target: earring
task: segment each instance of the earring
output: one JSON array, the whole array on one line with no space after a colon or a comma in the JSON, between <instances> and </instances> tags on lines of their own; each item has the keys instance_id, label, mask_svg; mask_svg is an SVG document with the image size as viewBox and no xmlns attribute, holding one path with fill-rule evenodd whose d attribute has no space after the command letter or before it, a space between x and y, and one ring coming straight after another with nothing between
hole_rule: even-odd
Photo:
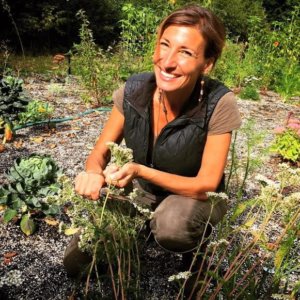
<instances>
[{"instance_id":1,"label":"earring","mask_svg":"<svg viewBox=\"0 0 300 300\"><path fill-rule=\"evenodd\" d=\"M204 91L204 86L205 80L204 82L203 76L200 83L201 87L200 88L200 92L199 96L198 101L201 102L203 97Z\"/></svg>"}]
</instances>

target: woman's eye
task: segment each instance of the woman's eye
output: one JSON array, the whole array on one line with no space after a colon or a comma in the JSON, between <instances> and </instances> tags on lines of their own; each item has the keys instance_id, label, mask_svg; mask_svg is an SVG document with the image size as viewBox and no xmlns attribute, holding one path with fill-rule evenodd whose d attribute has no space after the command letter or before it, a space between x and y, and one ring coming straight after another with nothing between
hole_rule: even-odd
<instances>
[{"instance_id":1,"label":"woman's eye","mask_svg":"<svg viewBox=\"0 0 300 300\"><path fill-rule=\"evenodd\" d=\"M180 50L180 54L186 57L190 57L194 56L193 53L187 50Z\"/></svg>"},{"instance_id":2,"label":"woman's eye","mask_svg":"<svg viewBox=\"0 0 300 300\"><path fill-rule=\"evenodd\" d=\"M165 42L160 42L160 46L163 47L168 47L168 44Z\"/></svg>"}]
</instances>

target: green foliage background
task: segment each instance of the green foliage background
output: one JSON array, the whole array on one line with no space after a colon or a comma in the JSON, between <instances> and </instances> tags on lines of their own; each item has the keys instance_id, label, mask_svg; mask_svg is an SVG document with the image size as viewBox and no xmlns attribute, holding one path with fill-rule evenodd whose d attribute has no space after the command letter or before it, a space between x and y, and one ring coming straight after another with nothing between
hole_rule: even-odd
<instances>
[{"instance_id":1,"label":"green foliage background","mask_svg":"<svg viewBox=\"0 0 300 300\"><path fill-rule=\"evenodd\" d=\"M152 9L157 17L161 18L166 10L193 2L210 8L219 15L226 25L230 36L240 39L247 38L250 27L248 21L250 16L254 16L258 17L263 21L286 21L290 12L297 3L297 0L283 0L279 1L271 0L234 0L230 1L224 0L215 0L189 1L185 0L165 1L154 0L150 1L140 0L45 0L36 1L30 0L25 1L19 0L1 0L0 9L0 25L1 29L0 36L0 40L9 40L10 46L15 50L20 51L19 43L15 28L12 21L14 21L18 29L26 50L34 53L48 51L66 51L71 47L74 42L78 42L78 32L80 25L79 20L75 18L77 11L82 9L86 12L97 44L105 48L119 41L122 28L120 21L124 18L124 12L121 8L126 4L131 4L135 6L137 15L143 10Z\"/></svg>"}]
</instances>

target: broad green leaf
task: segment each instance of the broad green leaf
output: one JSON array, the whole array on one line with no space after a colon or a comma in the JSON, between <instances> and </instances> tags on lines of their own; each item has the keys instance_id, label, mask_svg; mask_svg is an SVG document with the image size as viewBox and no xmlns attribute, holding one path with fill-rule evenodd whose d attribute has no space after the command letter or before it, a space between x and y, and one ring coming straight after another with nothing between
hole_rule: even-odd
<instances>
[{"instance_id":1,"label":"broad green leaf","mask_svg":"<svg viewBox=\"0 0 300 300\"><path fill-rule=\"evenodd\" d=\"M25 203L24 202L19 196L18 194L14 193L13 193L9 195L9 201L8 205L12 208L16 210L20 209Z\"/></svg>"},{"instance_id":2,"label":"broad green leaf","mask_svg":"<svg viewBox=\"0 0 300 300\"><path fill-rule=\"evenodd\" d=\"M20 182L19 181L16 185L16 190L19 192L17 193L23 194L24 192L23 188Z\"/></svg>"},{"instance_id":3,"label":"broad green leaf","mask_svg":"<svg viewBox=\"0 0 300 300\"><path fill-rule=\"evenodd\" d=\"M3 218L5 223L7 223L13 219L17 214L17 211L9 208L5 211L4 216Z\"/></svg>"},{"instance_id":4,"label":"broad green leaf","mask_svg":"<svg viewBox=\"0 0 300 300\"><path fill-rule=\"evenodd\" d=\"M20 225L22 232L26 234L28 236L34 233L36 229L36 226L34 222L30 217L28 214L22 217Z\"/></svg>"},{"instance_id":5,"label":"broad green leaf","mask_svg":"<svg viewBox=\"0 0 300 300\"><path fill-rule=\"evenodd\" d=\"M58 205L54 205L54 204L50 206L44 205L43 206L42 210L44 214L49 215L53 215L58 214L60 209Z\"/></svg>"}]
</instances>

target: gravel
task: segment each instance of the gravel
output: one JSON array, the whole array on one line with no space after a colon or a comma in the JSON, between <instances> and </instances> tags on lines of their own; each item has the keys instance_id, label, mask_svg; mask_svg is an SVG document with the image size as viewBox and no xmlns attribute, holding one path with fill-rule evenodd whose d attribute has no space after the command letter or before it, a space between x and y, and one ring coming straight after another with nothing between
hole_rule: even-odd
<instances>
[{"instance_id":1,"label":"gravel","mask_svg":"<svg viewBox=\"0 0 300 300\"><path fill-rule=\"evenodd\" d=\"M43 220L38 220L38 232L28 237L21 232L18 224L11 223L7 225L0 222L0 300L28 299L32 300L39 299L81 299L86 282L78 282L68 277L62 264L64 250L69 241L70 237L58 233L57 227L46 224ZM6 182L4 174L5 170L10 167L16 158L26 156L31 153L50 154L62 168L67 175L73 178L84 168L84 161L92 148L108 116L108 112L94 112L78 119L59 124L53 129L42 126L29 127L17 131L14 142L6 145L5 151L0 154L0 185ZM141 291L144 299L175 299L177 289L167 281L168 277L178 272L181 256L177 254L168 253L159 248L154 242L149 242L142 255L143 268L141 276ZM251 119L255 120L254 131L266 131L265 143L260 147L266 147L274 137L272 131L274 127L283 123L289 111L294 111L296 115L300 116L300 106L283 103L276 94L269 92L258 102L239 100L238 102L243 119ZM78 87L74 79L53 89L53 83L45 82L38 79L32 78L26 80L26 88L34 99L45 100L55 107L55 118L75 115L87 109L78 96ZM269 158L259 171L271 179L277 164ZM238 136L239 153L245 151L243 136ZM247 187L248 193L256 193L256 186L250 182ZM9 263L5 263L4 254L15 252ZM95 299L105 299L104 295L94 294ZM95 282L91 281L91 290L97 290ZM102 286L103 293L109 293L107 286Z\"/></svg>"}]
</instances>

